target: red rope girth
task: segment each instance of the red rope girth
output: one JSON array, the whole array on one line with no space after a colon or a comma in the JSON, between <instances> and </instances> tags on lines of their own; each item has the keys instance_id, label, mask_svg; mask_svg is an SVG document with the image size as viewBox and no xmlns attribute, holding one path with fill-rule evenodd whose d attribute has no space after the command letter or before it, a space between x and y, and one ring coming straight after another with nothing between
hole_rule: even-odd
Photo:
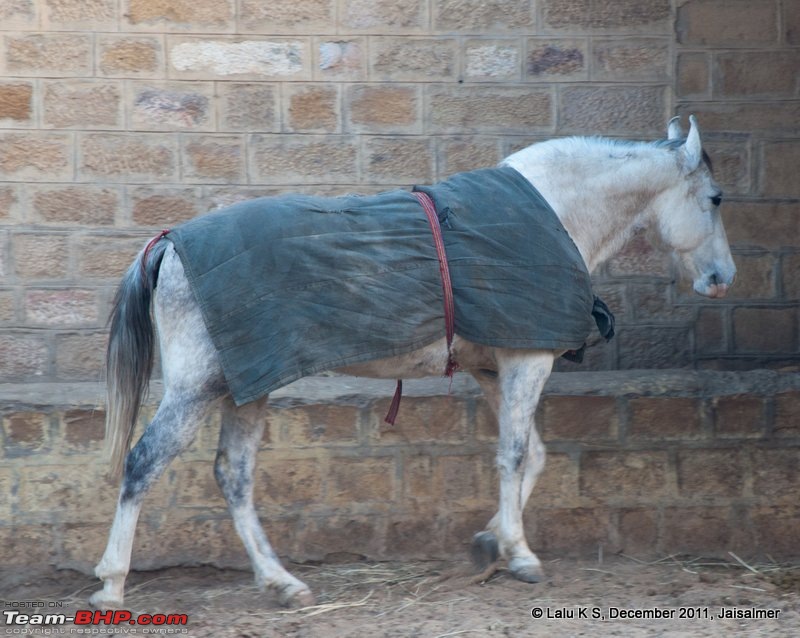
<instances>
[{"instance_id":1,"label":"red rope girth","mask_svg":"<svg viewBox=\"0 0 800 638\"><path fill-rule=\"evenodd\" d=\"M454 300L445 247L438 218L433 201L426 193L415 190L412 194L417 198L424 210L432 232L437 255L442 283L444 302L444 312L447 350L448 356L444 375L452 378L454 373L458 368L458 364L454 359L451 351L451 347L454 336ZM402 394L402 382L398 379L395 393L385 420L388 424L393 425L399 409L399 405Z\"/></svg>"},{"instance_id":2,"label":"red rope girth","mask_svg":"<svg viewBox=\"0 0 800 638\"><path fill-rule=\"evenodd\" d=\"M142 279L146 279L146 265L148 256L153 247L170 232L170 229L164 229L147 244L142 254L140 262Z\"/></svg>"}]
</instances>

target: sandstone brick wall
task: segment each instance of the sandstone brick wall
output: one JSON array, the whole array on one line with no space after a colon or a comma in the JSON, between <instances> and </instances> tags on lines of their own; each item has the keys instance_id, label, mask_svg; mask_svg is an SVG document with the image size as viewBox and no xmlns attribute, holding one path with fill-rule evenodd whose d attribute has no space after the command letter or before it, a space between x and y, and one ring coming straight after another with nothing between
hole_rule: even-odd
<instances>
[{"instance_id":1,"label":"sandstone brick wall","mask_svg":"<svg viewBox=\"0 0 800 638\"><path fill-rule=\"evenodd\" d=\"M548 461L526 512L527 534L533 548L552 558L564 553L595 557L598 549L641 557L680 553L727 556L727 550L749 557L796 557L800 512L796 497L800 488L800 378L768 371L742 372L634 372L554 374L539 411L540 428L548 449ZM274 395L258 460L256 498L260 516L279 553L302 561L342 553L373 558L463 557L472 534L482 529L496 509L498 496L494 465L496 428L476 387L458 378L449 397L447 380L408 383L396 426L390 428L382 423L394 384L319 377L285 388ZM0 388L4 459L0 472L0 565L52 564L89 570L103 552L118 489L106 480L99 452L102 441L102 388L97 384L51 386L47 395L28 388ZM212 471L219 416L202 425L195 443L169 470L147 497L137 533L133 566L141 568L187 563L246 564L245 551L237 539ZM146 411L151 414L160 393L156 387Z\"/></svg>"},{"instance_id":2,"label":"sandstone brick wall","mask_svg":"<svg viewBox=\"0 0 800 638\"><path fill-rule=\"evenodd\" d=\"M597 275L598 288L615 310L621 326L617 340L591 352L586 368L688 367L729 369L797 366L799 355L800 207L796 166L800 158L799 54L800 16L797 3L784 0L538 0L273 0L269 2L221 0L0 0L0 382L99 380L108 305L117 278L145 239L159 229L244 197L294 190L321 193L366 192L436 180L453 172L489 165L525 144L560 134L604 134L637 138L658 138L670 114L697 112L727 196L723 209L740 272L739 282L725 303L703 301L674 281L674 271L639 238Z\"/></svg>"}]
</instances>

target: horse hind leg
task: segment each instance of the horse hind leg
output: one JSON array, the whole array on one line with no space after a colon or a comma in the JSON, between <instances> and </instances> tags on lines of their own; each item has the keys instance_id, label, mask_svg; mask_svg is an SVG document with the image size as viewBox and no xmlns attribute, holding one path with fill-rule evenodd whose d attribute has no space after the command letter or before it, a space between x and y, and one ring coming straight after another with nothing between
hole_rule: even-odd
<instances>
[{"instance_id":1,"label":"horse hind leg","mask_svg":"<svg viewBox=\"0 0 800 638\"><path fill-rule=\"evenodd\" d=\"M167 392L159 407L155 416L138 442L128 454L125 463L123 479L115 515L106 549L95 570L96 576L104 581L102 590L94 593L90 598L89 603L99 609L117 608L122 605L124 598L124 585L129 570L135 530L144 497L175 457L191 443L200 423L214 402L214 398L191 397L177 392Z\"/></svg>"},{"instance_id":2,"label":"horse hind leg","mask_svg":"<svg viewBox=\"0 0 800 638\"><path fill-rule=\"evenodd\" d=\"M264 426L263 415L267 399L263 399L236 409L231 400L225 401L218 451L214 467L215 477L228 505L236 530L242 541L251 561L259 586L275 590L282 605L289 606L306 606L314 604L314 599L307 585L290 574L281 564L270 544L259 521L253 502L253 473L256 457Z\"/></svg>"}]
</instances>

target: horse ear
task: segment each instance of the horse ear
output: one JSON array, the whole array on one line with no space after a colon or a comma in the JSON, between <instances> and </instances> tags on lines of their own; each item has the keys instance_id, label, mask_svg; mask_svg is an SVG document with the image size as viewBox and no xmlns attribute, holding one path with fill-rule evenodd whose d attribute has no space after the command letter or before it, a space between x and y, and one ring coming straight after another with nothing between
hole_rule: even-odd
<instances>
[{"instance_id":1,"label":"horse ear","mask_svg":"<svg viewBox=\"0 0 800 638\"><path fill-rule=\"evenodd\" d=\"M697 169L701 162L703 153L699 130L694 115L689 115L690 125L690 130L684 144L680 149L684 159L684 166L688 173Z\"/></svg>"},{"instance_id":2,"label":"horse ear","mask_svg":"<svg viewBox=\"0 0 800 638\"><path fill-rule=\"evenodd\" d=\"M667 140L674 140L681 139L685 137L683 130L680 124L680 116L676 116L669 120L667 128Z\"/></svg>"}]
</instances>

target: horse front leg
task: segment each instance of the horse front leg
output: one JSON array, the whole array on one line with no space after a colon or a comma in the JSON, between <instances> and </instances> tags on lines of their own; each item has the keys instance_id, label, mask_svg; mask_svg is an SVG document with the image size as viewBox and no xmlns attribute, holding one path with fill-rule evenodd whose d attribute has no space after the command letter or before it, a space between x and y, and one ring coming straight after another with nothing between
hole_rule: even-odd
<instances>
[{"instance_id":1,"label":"horse front leg","mask_svg":"<svg viewBox=\"0 0 800 638\"><path fill-rule=\"evenodd\" d=\"M543 387L551 372L554 356L548 352L523 352L502 350L497 353L497 379L484 374L475 375L498 419L499 427L497 462L500 485L500 494L498 511L488 524L486 530L476 535L473 541L473 557L480 563L495 560L498 555L508 560L509 569L516 578L526 582L539 582L542 577L541 563L526 542L522 517L525 505L545 462L545 450L534 424L534 416Z\"/></svg>"}]
</instances>

